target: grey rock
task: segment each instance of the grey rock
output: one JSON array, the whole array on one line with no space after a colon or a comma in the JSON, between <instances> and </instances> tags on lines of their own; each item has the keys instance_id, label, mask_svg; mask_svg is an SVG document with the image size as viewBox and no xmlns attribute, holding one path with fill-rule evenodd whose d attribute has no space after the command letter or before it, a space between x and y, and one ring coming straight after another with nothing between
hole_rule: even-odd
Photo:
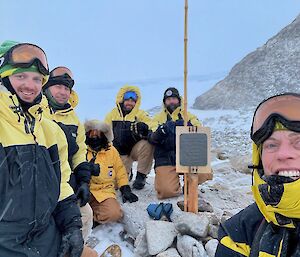
<instances>
[{"instance_id":1,"label":"grey rock","mask_svg":"<svg viewBox=\"0 0 300 257\"><path fill-rule=\"evenodd\" d=\"M213 212L213 208L210 203L202 199L199 199L198 202L198 211L201 212L211 212L211 213Z\"/></svg>"},{"instance_id":2,"label":"grey rock","mask_svg":"<svg viewBox=\"0 0 300 257\"><path fill-rule=\"evenodd\" d=\"M209 219L209 223L213 225L219 225L220 221L216 214L217 213L205 213L208 219Z\"/></svg>"},{"instance_id":3,"label":"grey rock","mask_svg":"<svg viewBox=\"0 0 300 257\"><path fill-rule=\"evenodd\" d=\"M199 199L198 202L198 212L213 212L213 208L210 203L202 199ZM183 211L184 211L184 201L178 201L177 204L178 207Z\"/></svg>"},{"instance_id":4,"label":"grey rock","mask_svg":"<svg viewBox=\"0 0 300 257\"><path fill-rule=\"evenodd\" d=\"M175 223L163 221L150 221L146 223L146 236L148 247L148 251L150 255L156 255L164 251L169 248L172 244L178 232L177 231L174 224Z\"/></svg>"},{"instance_id":5,"label":"grey rock","mask_svg":"<svg viewBox=\"0 0 300 257\"><path fill-rule=\"evenodd\" d=\"M201 242L198 241L192 237L187 235L178 235L177 238L177 249L181 256L185 256L202 257L206 257L207 255L205 250Z\"/></svg>"},{"instance_id":6,"label":"grey rock","mask_svg":"<svg viewBox=\"0 0 300 257\"><path fill-rule=\"evenodd\" d=\"M150 256L148 252L147 242L146 238L145 229L141 230L135 241L134 246L134 256L137 257L146 257Z\"/></svg>"},{"instance_id":7,"label":"grey rock","mask_svg":"<svg viewBox=\"0 0 300 257\"><path fill-rule=\"evenodd\" d=\"M212 239L205 244L205 249L207 253L208 256L210 257L214 257L215 255L216 250L218 245L218 240L216 239Z\"/></svg>"},{"instance_id":8,"label":"grey rock","mask_svg":"<svg viewBox=\"0 0 300 257\"><path fill-rule=\"evenodd\" d=\"M225 152L221 152L217 153L217 158L220 160L225 160L229 158L227 153Z\"/></svg>"},{"instance_id":9,"label":"grey rock","mask_svg":"<svg viewBox=\"0 0 300 257\"><path fill-rule=\"evenodd\" d=\"M231 218L234 214L228 211L224 211L224 212L221 218L221 223L225 222L227 219Z\"/></svg>"},{"instance_id":10,"label":"grey rock","mask_svg":"<svg viewBox=\"0 0 300 257\"><path fill-rule=\"evenodd\" d=\"M181 257L176 249L177 248L170 248L165 251L157 255L156 257Z\"/></svg>"},{"instance_id":11,"label":"grey rock","mask_svg":"<svg viewBox=\"0 0 300 257\"><path fill-rule=\"evenodd\" d=\"M234 156L230 158L230 163L232 167L235 171L238 171L243 173L250 174L252 173L252 170L248 168L248 165L252 163L252 158L251 154L246 154L248 155L244 155Z\"/></svg>"},{"instance_id":12,"label":"grey rock","mask_svg":"<svg viewBox=\"0 0 300 257\"><path fill-rule=\"evenodd\" d=\"M207 235L208 230L209 220L206 215L202 213L198 213L198 214L182 212L182 214L175 222L176 229L183 235L188 235L196 237L206 237Z\"/></svg>"},{"instance_id":13,"label":"grey rock","mask_svg":"<svg viewBox=\"0 0 300 257\"><path fill-rule=\"evenodd\" d=\"M214 225L210 224L209 223L208 231L208 235L212 237L217 239L218 237L218 232L219 226Z\"/></svg>"}]
</instances>

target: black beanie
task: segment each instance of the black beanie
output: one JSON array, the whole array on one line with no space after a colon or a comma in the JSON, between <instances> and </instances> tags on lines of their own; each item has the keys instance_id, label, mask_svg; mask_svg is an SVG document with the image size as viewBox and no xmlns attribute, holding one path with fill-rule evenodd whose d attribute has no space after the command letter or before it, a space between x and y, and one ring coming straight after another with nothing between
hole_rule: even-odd
<instances>
[{"instance_id":1,"label":"black beanie","mask_svg":"<svg viewBox=\"0 0 300 257\"><path fill-rule=\"evenodd\" d=\"M166 89L164 93L163 100L164 104L165 102L166 98L171 97L176 97L180 100L178 101L181 102L181 98L177 89L173 87L170 87Z\"/></svg>"}]
</instances>

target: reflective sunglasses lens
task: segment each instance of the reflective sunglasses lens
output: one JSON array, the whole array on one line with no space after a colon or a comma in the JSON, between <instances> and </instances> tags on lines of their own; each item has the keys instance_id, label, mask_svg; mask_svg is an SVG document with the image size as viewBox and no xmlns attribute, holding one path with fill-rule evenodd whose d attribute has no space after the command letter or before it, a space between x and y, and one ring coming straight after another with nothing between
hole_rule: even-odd
<instances>
[{"instance_id":1,"label":"reflective sunglasses lens","mask_svg":"<svg viewBox=\"0 0 300 257\"><path fill-rule=\"evenodd\" d=\"M130 99L130 98L134 100L135 102L137 99L137 94L133 91L127 91L124 95L123 99L126 100Z\"/></svg>"},{"instance_id":2,"label":"reflective sunglasses lens","mask_svg":"<svg viewBox=\"0 0 300 257\"><path fill-rule=\"evenodd\" d=\"M10 57L13 64L18 64L31 63L35 60L38 59L40 62L43 67L44 65L45 70L49 71L48 66L48 64L46 56L43 50L37 46L36 45L28 44L21 44L19 45L18 45L13 49L11 53L11 57Z\"/></svg>"},{"instance_id":3,"label":"reflective sunglasses lens","mask_svg":"<svg viewBox=\"0 0 300 257\"><path fill-rule=\"evenodd\" d=\"M72 73L68 68L64 67L59 67L55 68L55 69L51 71L51 76L62 76L66 74L70 76L70 78L73 78L73 74Z\"/></svg>"},{"instance_id":4,"label":"reflective sunglasses lens","mask_svg":"<svg viewBox=\"0 0 300 257\"><path fill-rule=\"evenodd\" d=\"M253 119L252 130L252 135L261 128L270 115L277 114L283 117L287 120L292 121L300 121L300 95L284 94L286 95L281 95L270 98L260 104L255 112Z\"/></svg>"}]
</instances>

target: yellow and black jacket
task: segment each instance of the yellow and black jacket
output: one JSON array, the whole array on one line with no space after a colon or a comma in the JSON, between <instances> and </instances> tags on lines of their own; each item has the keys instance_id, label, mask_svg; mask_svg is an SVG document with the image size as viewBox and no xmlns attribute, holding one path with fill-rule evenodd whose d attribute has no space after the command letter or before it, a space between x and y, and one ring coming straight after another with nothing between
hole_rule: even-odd
<instances>
[{"instance_id":1,"label":"yellow and black jacket","mask_svg":"<svg viewBox=\"0 0 300 257\"><path fill-rule=\"evenodd\" d=\"M60 233L64 232L67 228L72 226L81 227L80 214L73 191L68 182L71 171L67 159L67 143L64 135L58 125L44 117L42 109L40 104L36 104L29 108L27 112L23 112L16 96L1 90L0 95L0 157L1 161L0 172L0 211L1 215L0 224L1 237L0 244L0 256L10 257L25 256L31 257L40 256L56 257L60 243L61 237Z\"/></svg>"},{"instance_id":2,"label":"yellow and black jacket","mask_svg":"<svg viewBox=\"0 0 300 257\"><path fill-rule=\"evenodd\" d=\"M183 119L184 113L184 111L182 107L180 106L178 107L171 113L163 106L162 110L157 114L154 116L150 124L150 127L152 131L155 131L158 127L160 125L170 120L175 121L182 119ZM194 126L201 126L201 124L198 118L194 115L189 112L188 113L188 123L189 123Z\"/></svg>"},{"instance_id":3,"label":"yellow and black jacket","mask_svg":"<svg viewBox=\"0 0 300 257\"><path fill-rule=\"evenodd\" d=\"M176 166L176 142L175 125L172 130L170 134L169 132L166 138L162 138L156 135L156 131L159 126L166 123L168 121L173 121L175 122L183 119L183 111L180 105L174 111L171 115L168 111L164 106L162 111L154 116L151 122L150 128L154 131L149 137L148 139L151 144L155 145L154 156L155 163L154 167L165 166ZM200 126L201 124L196 116L188 112L188 124L195 126Z\"/></svg>"},{"instance_id":4,"label":"yellow and black jacket","mask_svg":"<svg viewBox=\"0 0 300 257\"><path fill-rule=\"evenodd\" d=\"M299 225L294 229L288 229L276 225L271 222L267 222L258 207L256 203L254 203L246 208L236 215L235 215L220 226L219 233L219 243L215 257L274 257L295 257L300 256L300 230Z\"/></svg>"},{"instance_id":5,"label":"yellow and black jacket","mask_svg":"<svg viewBox=\"0 0 300 257\"><path fill-rule=\"evenodd\" d=\"M71 174L70 183L74 190L79 186L80 181L84 182L89 183L91 170L90 164L86 161L87 147L85 141L85 132L83 124L80 121L74 109L78 103L78 98L76 93L73 91L69 103L67 103L63 109L59 110L54 110L48 103L42 107L45 111L45 115L50 119L56 122L61 128L64 132L68 143L68 160L71 168L73 172L75 171L76 175Z\"/></svg>"},{"instance_id":6,"label":"yellow and black jacket","mask_svg":"<svg viewBox=\"0 0 300 257\"><path fill-rule=\"evenodd\" d=\"M119 91L116 98L116 106L111 112L106 115L105 122L110 125L111 125L113 129L114 139L113 144L121 155L129 155L133 147L141 138L135 134L131 131L131 127L132 123L137 122L143 122L149 126L151 121L149 115L144 111L139 109L141 102L141 96L139 88L135 86L123 86ZM126 91L133 91L137 94L138 98L135 106L129 114L123 115L122 109L120 104L123 102L123 97Z\"/></svg>"},{"instance_id":7,"label":"yellow and black jacket","mask_svg":"<svg viewBox=\"0 0 300 257\"><path fill-rule=\"evenodd\" d=\"M221 225L219 232L219 243L215 257L221 257L225 256L232 257L294 257L300 256L300 227L299 223L300 217L300 197L299 193L300 179L295 180L281 176L264 176L264 172L261 159L261 146L253 143L252 154L253 168L252 190L255 201L255 204L251 205Z\"/></svg>"},{"instance_id":8,"label":"yellow and black jacket","mask_svg":"<svg viewBox=\"0 0 300 257\"><path fill-rule=\"evenodd\" d=\"M116 199L116 195L115 186L119 188L125 185L128 185L128 176L126 170L120 157L118 152L114 146L110 145L107 149L102 149L97 152L88 147L88 153L87 157L89 161L97 164L101 164L101 172L99 176L92 176L90 186L90 190L93 195L98 202L101 202L109 198L113 198Z\"/></svg>"},{"instance_id":9,"label":"yellow and black jacket","mask_svg":"<svg viewBox=\"0 0 300 257\"><path fill-rule=\"evenodd\" d=\"M263 222L264 218L258 208L256 204L252 204L242 211L236 215L229 219L223 224L221 224L219 231L219 243L218 248L215 257L239 257L250 256L251 247L254 241L255 236L258 229ZM263 253L260 255L254 255L257 257L270 257L274 255L262 255Z\"/></svg>"},{"instance_id":10,"label":"yellow and black jacket","mask_svg":"<svg viewBox=\"0 0 300 257\"><path fill-rule=\"evenodd\" d=\"M68 103L63 110L55 110L48 104L44 106L45 110L45 114L47 118L53 120L59 124L63 124L69 132L69 135L73 137L76 143L77 144L73 146L73 150L68 151L72 153L70 157L69 155L71 169L73 170L81 163L86 161L87 147L85 143L85 132L83 124L80 121L74 109L78 103L78 97L76 101L72 100L72 105ZM64 130L65 134L67 132Z\"/></svg>"}]
</instances>

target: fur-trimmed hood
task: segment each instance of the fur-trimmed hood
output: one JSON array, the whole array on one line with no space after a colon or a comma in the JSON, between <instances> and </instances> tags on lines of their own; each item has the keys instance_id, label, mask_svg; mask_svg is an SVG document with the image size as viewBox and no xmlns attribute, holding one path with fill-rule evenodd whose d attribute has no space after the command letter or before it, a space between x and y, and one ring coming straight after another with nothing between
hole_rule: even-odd
<instances>
[{"instance_id":1,"label":"fur-trimmed hood","mask_svg":"<svg viewBox=\"0 0 300 257\"><path fill-rule=\"evenodd\" d=\"M86 120L84 124L85 130L87 132L91 130L97 130L103 132L107 139L110 144L114 139L113 134L112 127L103 121L97 120L98 119L94 119L92 120Z\"/></svg>"}]
</instances>

